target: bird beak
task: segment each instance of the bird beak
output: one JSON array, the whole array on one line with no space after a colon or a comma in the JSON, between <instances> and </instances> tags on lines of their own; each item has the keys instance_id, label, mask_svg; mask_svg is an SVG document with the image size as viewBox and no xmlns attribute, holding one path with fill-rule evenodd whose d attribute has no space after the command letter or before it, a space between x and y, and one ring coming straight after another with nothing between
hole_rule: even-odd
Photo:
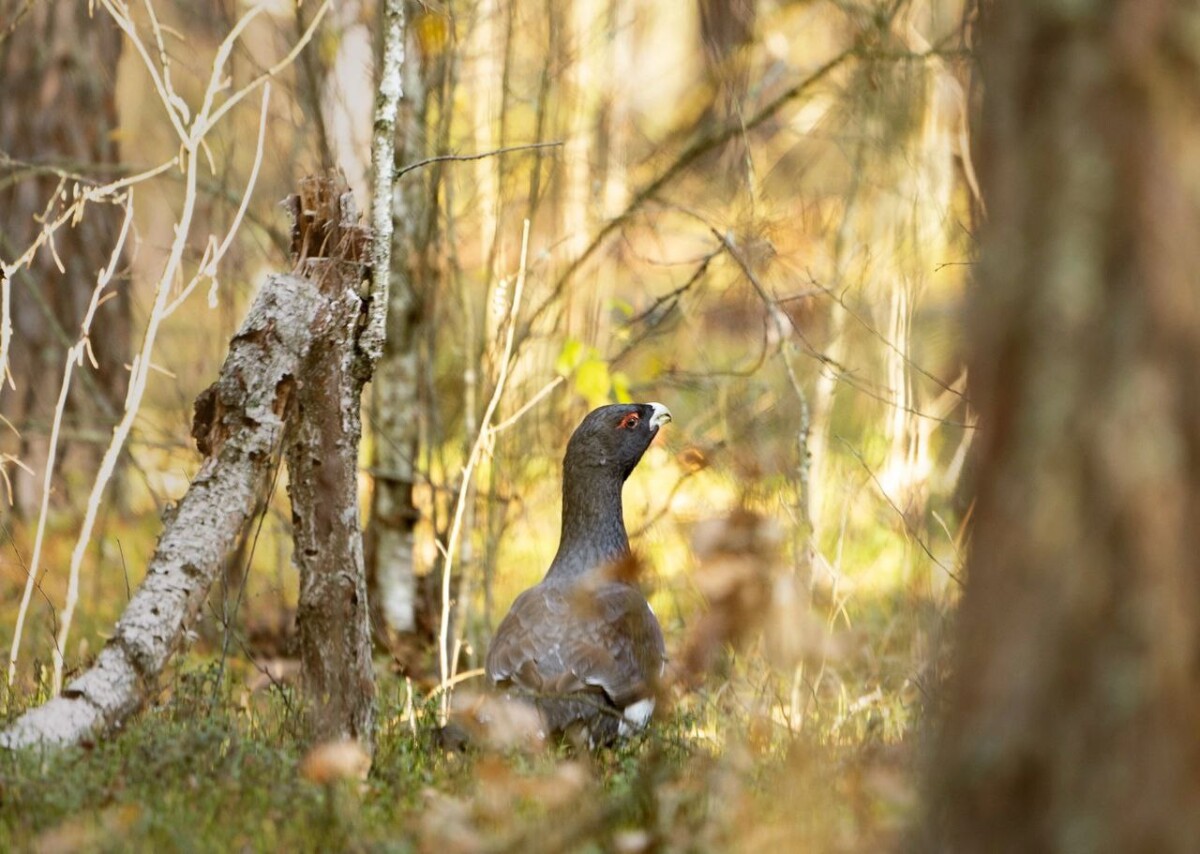
<instances>
[{"instance_id":1,"label":"bird beak","mask_svg":"<svg viewBox=\"0 0 1200 854\"><path fill-rule=\"evenodd\" d=\"M667 407L657 402L651 402L652 414L650 421L651 427L658 428L672 420L671 414Z\"/></svg>"}]
</instances>

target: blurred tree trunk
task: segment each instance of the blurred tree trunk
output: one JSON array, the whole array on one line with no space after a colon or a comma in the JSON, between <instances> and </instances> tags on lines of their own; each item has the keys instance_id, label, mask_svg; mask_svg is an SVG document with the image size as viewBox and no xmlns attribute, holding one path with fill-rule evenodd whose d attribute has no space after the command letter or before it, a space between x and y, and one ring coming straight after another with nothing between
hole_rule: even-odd
<instances>
[{"instance_id":1,"label":"blurred tree trunk","mask_svg":"<svg viewBox=\"0 0 1200 854\"><path fill-rule=\"evenodd\" d=\"M979 407L978 500L967 587L959 615L959 649L930 784L933 810L924 850L1196 851L1200 849L1200 320L1200 76L1192 40L1195 5L1131 0L1064 4L1019 0L987 5L983 33L982 189L989 211L978 283L972 295L972 401Z\"/></svg>"},{"instance_id":2,"label":"blurred tree trunk","mask_svg":"<svg viewBox=\"0 0 1200 854\"><path fill-rule=\"evenodd\" d=\"M582 254L590 239L594 192L592 162L598 102L596 88L596 64L595 59L600 5L598 0L573 0L569 8L570 58L566 76L567 97L563 106L566 116L567 139L564 154L562 214L562 233L567 257L573 259Z\"/></svg>"},{"instance_id":3,"label":"blurred tree trunk","mask_svg":"<svg viewBox=\"0 0 1200 854\"><path fill-rule=\"evenodd\" d=\"M624 211L630 200L628 165L633 122L630 108L634 86L632 71L635 67L637 52L635 35L638 15L637 0L610 0L607 11L609 33L605 64L604 99L600 120L601 132L602 189L600 193L602 215L605 220L614 218Z\"/></svg>"},{"instance_id":4,"label":"blurred tree trunk","mask_svg":"<svg viewBox=\"0 0 1200 854\"><path fill-rule=\"evenodd\" d=\"M505 94L501 86L507 79L505 40L497 38L501 15L498 0L479 0L474 11L474 23L467 47L468 56L472 59L475 87L471 98L474 144L477 152L491 151L505 143L496 139L498 121L505 105ZM481 158L474 163L475 181L474 195L479 216L479 247L487 251L488 265L486 270L489 284L498 236L500 205L500 190L504 157ZM471 335L468 340L472 349L476 347L475 336ZM473 408L468 406L468 419Z\"/></svg>"},{"instance_id":5,"label":"blurred tree trunk","mask_svg":"<svg viewBox=\"0 0 1200 854\"><path fill-rule=\"evenodd\" d=\"M709 80L719 98L718 119L724 122L739 114L748 86L748 65L744 52L753 41L757 14L757 0L697 0L701 41Z\"/></svg>"},{"instance_id":6,"label":"blurred tree trunk","mask_svg":"<svg viewBox=\"0 0 1200 854\"><path fill-rule=\"evenodd\" d=\"M414 529L419 516L414 503L420 420L420 371L419 352L426 309L424 296L429 267L427 252L437 222L430 215L430 206L437 206L421 171L398 178L393 249L393 276L390 288L386 339L383 355L376 367L371 406L374 488L367 542L367 560L377 625L399 633L415 629ZM431 29L439 22L415 2L406 4L406 58L403 69L403 92L397 124L400 137L395 155L400 168L426 157L426 79L421 66L430 51L415 37L425 22Z\"/></svg>"},{"instance_id":7,"label":"blurred tree trunk","mask_svg":"<svg viewBox=\"0 0 1200 854\"><path fill-rule=\"evenodd\" d=\"M697 0L700 28L701 45L704 55L706 76L713 93L713 101L704 119L718 128L741 120L749 86L749 64L747 53L754 39L758 0ZM746 143L742 135L736 135L717 150L713 157L720 160L720 175L727 176L738 183L746 180L748 168Z\"/></svg>"},{"instance_id":8,"label":"blurred tree trunk","mask_svg":"<svg viewBox=\"0 0 1200 854\"><path fill-rule=\"evenodd\" d=\"M86 3L26 3L21 0L0 0L0 80L5 94L0 103L0 257L11 260L26 250L41 228L35 218L55 210L54 197L61 190L69 195L72 180L61 181L59 171L109 181L119 160L115 79L122 43L120 31L105 14L91 16ZM124 212L111 205L91 205L77 224L57 230L51 248L41 248L27 269L18 271L12 283L12 337L10 367L15 388L0 382L0 413L22 434L18 440L7 425L0 426L0 452L13 453L34 471L34 477L12 470L17 509L35 509L48 449L48 435L67 348L74 343L94 290L98 271L109 262ZM128 279L119 271L95 317L91 344L98 368L82 370L70 396L59 457L60 471L81 473L88 484L124 400L130 349L131 319ZM69 498L70 481L60 479L55 488L59 498Z\"/></svg>"}]
</instances>

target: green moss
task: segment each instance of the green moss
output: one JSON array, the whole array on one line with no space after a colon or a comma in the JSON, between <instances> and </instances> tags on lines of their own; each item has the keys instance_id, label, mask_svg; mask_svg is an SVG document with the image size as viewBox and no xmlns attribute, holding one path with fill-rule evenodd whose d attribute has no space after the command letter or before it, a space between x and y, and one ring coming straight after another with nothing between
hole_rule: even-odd
<instances>
[{"instance_id":1,"label":"green moss","mask_svg":"<svg viewBox=\"0 0 1200 854\"><path fill-rule=\"evenodd\" d=\"M822 698L805 734L789 734L760 702L775 677L734 662L730 681L683 697L649 732L615 748L579 757L563 747L534 756L443 753L433 746L434 705L417 702L415 723L401 717L402 683L389 674L380 684L381 722L374 762L367 780L320 786L303 778L295 696L285 687L247 696L237 673L194 657L171 676L162 698L123 731L93 745L57 752L0 753L0 850L22 850L39 841L98 851L319 850L384 851L439 850L467 839L484 851L551 843L582 851L606 851L642 838L675 850L751 850L758 842L785 839L823 849L848 828L871 839L899 813L855 782L869 772L871 744L900 744L893 728L872 726L870 717L903 714L896 694L882 691L866 710L832 713L838 703ZM780 791L799 800L780 804Z\"/></svg>"}]
</instances>

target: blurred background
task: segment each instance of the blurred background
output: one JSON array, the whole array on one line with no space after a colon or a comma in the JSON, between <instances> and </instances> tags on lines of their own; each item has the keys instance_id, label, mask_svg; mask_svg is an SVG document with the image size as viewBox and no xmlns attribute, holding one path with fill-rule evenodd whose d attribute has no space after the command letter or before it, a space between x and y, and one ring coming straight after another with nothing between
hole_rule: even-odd
<instances>
[{"instance_id":1,"label":"blurred background","mask_svg":"<svg viewBox=\"0 0 1200 854\"><path fill-rule=\"evenodd\" d=\"M778 804L737 818L748 832L865 849L897 832L913 803L909 751L922 710L936 700L943 622L959 596L974 420L967 403L961 306L980 210L967 121L971 97L970 11L958 0L740 0L655 3L644 0L473 0L408 4L389 346L368 393L361 481L380 666L383 729L402 731L440 681L437 646L445 550L457 501L467 502L451 583L458 672L479 668L491 631L517 592L540 579L557 546L560 459L571 430L591 407L614 401L662 401L675 416L625 487L626 522L675 663L702 657L709 675L676 697L673 727L709 763L704 773L756 780L755 760L815 804L837 795L838 807L798 829ZM367 210L379 10L375 2L154 2L126 11L147 50L144 57L98 5L0 2L0 245L13 321L0 408L0 649L12 649L20 600L29 595L20 650L4 692L9 716L49 690L56 641L69 678L95 656L152 554L165 509L182 495L201 462L190 436L193 400L216 376L232 337L266 275L291 269L286 198L305 174L339 171ZM257 672L288 673L297 592L286 493L279 483L215 589L183 667L220 657L253 685ZM256 11L227 51L225 96L270 73L269 100L257 88L206 132L192 179L172 161L181 146L161 94L174 91L192 116L204 100L220 45L246 12ZM506 383L492 424L480 422L497 383L526 219L530 225L524 289ZM130 430L87 536L81 526L113 428L132 405ZM87 317L91 331L61 411L54 473L43 513L43 481L68 353ZM81 190L138 177L55 224ZM62 624L74 551L79 553L78 604L69 633ZM128 392L152 324L151 368L140 396ZM468 483L463 464L482 430L485 455ZM90 315L98 270L113 264L113 276ZM215 272L204 265L227 232L233 236ZM722 630L705 629L702 614L726 607ZM796 740L819 747L797 759Z\"/></svg>"}]
</instances>

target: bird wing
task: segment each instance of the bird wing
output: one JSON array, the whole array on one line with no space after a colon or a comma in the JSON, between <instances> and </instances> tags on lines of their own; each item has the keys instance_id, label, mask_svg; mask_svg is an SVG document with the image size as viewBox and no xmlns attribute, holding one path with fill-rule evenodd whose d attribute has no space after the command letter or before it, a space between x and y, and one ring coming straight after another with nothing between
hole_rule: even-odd
<instances>
[{"instance_id":1,"label":"bird wing","mask_svg":"<svg viewBox=\"0 0 1200 854\"><path fill-rule=\"evenodd\" d=\"M510 683L534 693L560 695L600 688L618 709L650 696L665 663L665 650L661 629L644 596L635 587L619 582L607 582L596 585L585 583L570 585L539 584L519 596L496 632L486 660L487 674L494 684Z\"/></svg>"}]
</instances>

